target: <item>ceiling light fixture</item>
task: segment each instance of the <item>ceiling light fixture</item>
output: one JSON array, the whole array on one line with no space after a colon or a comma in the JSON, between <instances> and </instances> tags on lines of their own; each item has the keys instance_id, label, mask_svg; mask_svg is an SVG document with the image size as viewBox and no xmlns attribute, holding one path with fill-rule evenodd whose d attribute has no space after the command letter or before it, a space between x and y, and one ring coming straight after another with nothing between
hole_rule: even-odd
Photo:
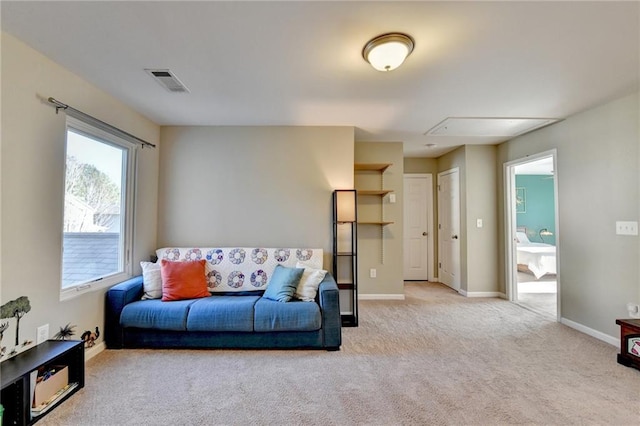
<instances>
[{"instance_id":1,"label":"ceiling light fixture","mask_svg":"<svg viewBox=\"0 0 640 426\"><path fill-rule=\"evenodd\" d=\"M378 71L390 71L399 67L412 52L415 44L413 38L408 35L401 33L387 33L374 38L365 45L362 52L363 58L369 63Z\"/></svg>"}]
</instances>

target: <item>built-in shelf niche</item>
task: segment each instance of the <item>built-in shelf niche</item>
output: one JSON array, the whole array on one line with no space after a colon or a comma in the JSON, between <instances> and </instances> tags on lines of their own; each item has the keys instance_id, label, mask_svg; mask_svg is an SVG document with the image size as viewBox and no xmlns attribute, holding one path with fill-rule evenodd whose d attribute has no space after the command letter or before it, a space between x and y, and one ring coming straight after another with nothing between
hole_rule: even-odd
<instances>
[{"instance_id":1,"label":"built-in shelf niche","mask_svg":"<svg viewBox=\"0 0 640 426\"><path fill-rule=\"evenodd\" d=\"M354 172L370 172L379 174L380 178L380 189L374 189L370 188L364 189L357 189L357 193L358 197L376 196L380 198L380 216L381 220L358 220L358 225L370 225L385 226L393 224L395 223L392 221L384 221L383 199L385 196L394 192L394 190L384 188L384 181L383 174L393 163L356 163L354 166Z\"/></svg>"}]
</instances>

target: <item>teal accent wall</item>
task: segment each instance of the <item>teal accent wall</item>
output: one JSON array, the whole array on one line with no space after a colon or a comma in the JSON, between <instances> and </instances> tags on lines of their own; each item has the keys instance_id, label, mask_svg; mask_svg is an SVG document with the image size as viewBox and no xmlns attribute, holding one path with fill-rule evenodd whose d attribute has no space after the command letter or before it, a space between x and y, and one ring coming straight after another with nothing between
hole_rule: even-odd
<instances>
[{"instance_id":1,"label":"teal accent wall","mask_svg":"<svg viewBox=\"0 0 640 426\"><path fill-rule=\"evenodd\" d=\"M550 236L543 236L543 242L556 245L554 190L554 179L547 175L516 175L516 188L525 188L525 205L524 212L518 212L516 220L518 227L526 227L528 232L529 239L533 242L542 242L539 233L540 229L546 228L554 234Z\"/></svg>"}]
</instances>

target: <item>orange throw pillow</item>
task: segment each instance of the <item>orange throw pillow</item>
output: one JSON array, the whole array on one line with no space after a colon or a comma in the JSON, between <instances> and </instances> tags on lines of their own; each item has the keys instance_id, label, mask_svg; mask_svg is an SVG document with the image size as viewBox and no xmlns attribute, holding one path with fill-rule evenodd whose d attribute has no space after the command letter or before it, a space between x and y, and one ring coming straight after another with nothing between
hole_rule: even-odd
<instances>
[{"instance_id":1,"label":"orange throw pillow","mask_svg":"<svg viewBox=\"0 0 640 426\"><path fill-rule=\"evenodd\" d=\"M207 297L210 296L205 277L205 260L177 262L161 259L161 265L162 287L162 301L169 301Z\"/></svg>"}]
</instances>

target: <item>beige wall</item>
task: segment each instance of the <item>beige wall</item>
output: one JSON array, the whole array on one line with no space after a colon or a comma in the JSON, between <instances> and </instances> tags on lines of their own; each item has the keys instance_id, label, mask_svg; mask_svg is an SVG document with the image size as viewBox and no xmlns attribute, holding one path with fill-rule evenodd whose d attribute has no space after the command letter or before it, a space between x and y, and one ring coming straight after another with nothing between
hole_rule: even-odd
<instances>
[{"instance_id":1,"label":"beige wall","mask_svg":"<svg viewBox=\"0 0 640 426\"><path fill-rule=\"evenodd\" d=\"M498 229L497 202L497 174L496 170L497 152L496 146L478 145L468 145L465 150L466 156L466 189L465 193L466 203L466 262L467 266L466 289L468 293L498 293L498 246L497 233ZM482 228L477 228L477 219L482 219L483 224Z\"/></svg>"},{"instance_id":2,"label":"beige wall","mask_svg":"<svg viewBox=\"0 0 640 426\"><path fill-rule=\"evenodd\" d=\"M355 188L360 189L392 189L396 195L396 203L390 203L389 194L382 198L375 196L359 196L358 211L358 219L380 220L383 213L385 221L391 221L395 223L387 226L373 225L358 225L358 276L359 294L366 295L403 296L403 178L403 147L401 143L380 143L359 142L355 143L355 163L393 163L381 177L376 173L358 173L355 177ZM376 268L377 278L370 278L370 268Z\"/></svg>"},{"instance_id":3,"label":"beige wall","mask_svg":"<svg viewBox=\"0 0 640 426\"><path fill-rule=\"evenodd\" d=\"M158 246L206 245L227 246L260 246L319 247L325 249L325 267L329 268L332 249L332 190L353 187L354 127L163 127L160 164Z\"/></svg>"},{"instance_id":4,"label":"beige wall","mask_svg":"<svg viewBox=\"0 0 640 426\"><path fill-rule=\"evenodd\" d=\"M76 325L76 339L85 330L99 326L103 331L104 311L104 290L93 291L63 302L59 301L60 295L62 224L63 213L65 113L56 114L55 110L42 102L38 97L53 97L151 142L159 142L159 129L157 125L6 33L2 33L1 48L2 53L1 178L2 231L1 240L2 253L1 288L2 304L24 295L30 299L31 310L20 321L20 341L36 339L36 327L49 323L51 337L66 323ZM146 258L156 243L157 179L158 149L139 150L134 259L136 264ZM15 334L15 320L12 319L1 344L11 351Z\"/></svg>"},{"instance_id":5,"label":"beige wall","mask_svg":"<svg viewBox=\"0 0 640 426\"><path fill-rule=\"evenodd\" d=\"M429 173L434 174L434 179L438 172L438 160L435 158L417 158L412 157L403 159L404 169L404 174L414 174Z\"/></svg>"},{"instance_id":6,"label":"beige wall","mask_svg":"<svg viewBox=\"0 0 640 426\"><path fill-rule=\"evenodd\" d=\"M459 168L460 190L460 218L461 290L472 296L494 295L498 294L497 212L496 147L485 145L467 145L450 152L438 158L438 171L442 172L455 168ZM483 228L477 228L476 223L477 219L483 219Z\"/></svg>"},{"instance_id":7,"label":"beige wall","mask_svg":"<svg viewBox=\"0 0 640 426\"><path fill-rule=\"evenodd\" d=\"M640 278L638 265L639 251L638 236L619 236L615 234L615 221L638 221L639 217L639 121L638 94L636 93L573 116L564 121L500 145L498 149L498 187L502 189L504 185L502 171L503 163L556 148L557 152L558 206L559 212L558 234L561 289L561 314L564 320L569 320L610 336L617 336L619 331L614 319L628 317L626 302L639 302ZM498 201L499 227L500 270L504 270L505 237L504 200L501 196ZM504 275L500 274L500 289L504 291Z\"/></svg>"}]
</instances>

